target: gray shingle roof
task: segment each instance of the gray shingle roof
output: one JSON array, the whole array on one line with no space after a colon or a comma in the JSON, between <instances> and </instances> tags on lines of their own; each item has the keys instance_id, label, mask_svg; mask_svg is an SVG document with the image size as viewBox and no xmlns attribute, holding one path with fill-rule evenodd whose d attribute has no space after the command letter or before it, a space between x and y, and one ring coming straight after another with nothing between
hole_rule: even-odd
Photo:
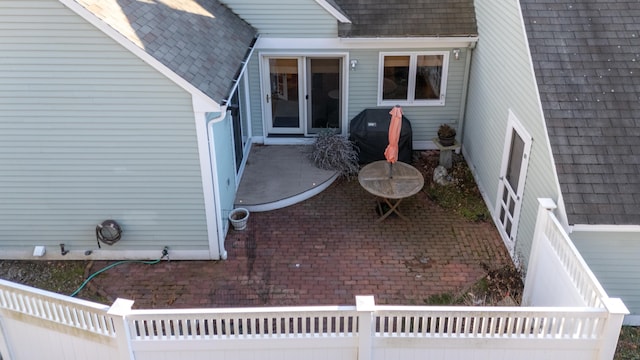
<instances>
[{"instance_id":1,"label":"gray shingle roof","mask_svg":"<svg viewBox=\"0 0 640 360\"><path fill-rule=\"evenodd\" d=\"M333 0L348 17L353 24L339 24L339 37L406 37L437 36L477 36L477 28L473 0L397 0L393 1L385 0Z\"/></svg>"},{"instance_id":2,"label":"gray shingle roof","mask_svg":"<svg viewBox=\"0 0 640 360\"><path fill-rule=\"evenodd\" d=\"M636 0L521 0L523 14L553 152L570 224L640 224L640 2Z\"/></svg>"},{"instance_id":3,"label":"gray shingle roof","mask_svg":"<svg viewBox=\"0 0 640 360\"><path fill-rule=\"evenodd\" d=\"M217 0L198 1L194 0L136 1L130 0L75 0L81 5L197 88L219 103L229 95L234 79L249 48L257 31Z\"/></svg>"}]
</instances>

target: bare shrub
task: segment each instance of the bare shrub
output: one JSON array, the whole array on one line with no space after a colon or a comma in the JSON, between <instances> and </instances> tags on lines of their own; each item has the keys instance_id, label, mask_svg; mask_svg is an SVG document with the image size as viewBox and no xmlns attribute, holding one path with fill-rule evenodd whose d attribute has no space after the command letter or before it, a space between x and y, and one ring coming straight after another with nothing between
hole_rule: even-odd
<instances>
[{"instance_id":1,"label":"bare shrub","mask_svg":"<svg viewBox=\"0 0 640 360\"><path fill-rule=\"evenodd\" d=\"M333 130L328 129L320 131L312 147L310 158L316 166L322 169L338 171L341 176L348 178L356 176L359 170L358 159L358 152L353 144L347 137L334 133Z\"/></svg>"}]
</instances>

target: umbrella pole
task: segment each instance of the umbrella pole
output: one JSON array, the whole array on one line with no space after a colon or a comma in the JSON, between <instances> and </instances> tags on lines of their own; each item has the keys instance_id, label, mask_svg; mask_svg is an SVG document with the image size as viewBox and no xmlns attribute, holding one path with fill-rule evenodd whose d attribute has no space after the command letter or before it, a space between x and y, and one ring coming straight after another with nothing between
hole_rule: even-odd
<instances>
[{"instance_id":1,"label":"umbrella pole","mask_svg":"<svg viewBox=\"0 0 640 360\"><path fill-rule=\"evenodd\" d=\"M393 163L389 163L389 178L390 178L394 177L392 175L392 171Z\"/></svg>"}]
</instances>

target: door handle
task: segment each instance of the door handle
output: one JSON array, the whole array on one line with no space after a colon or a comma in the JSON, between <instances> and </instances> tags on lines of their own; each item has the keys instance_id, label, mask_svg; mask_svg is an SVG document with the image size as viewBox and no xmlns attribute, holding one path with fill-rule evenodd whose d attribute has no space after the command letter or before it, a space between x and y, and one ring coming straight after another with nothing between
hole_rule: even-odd
<instances>
[{"instance_id":1,"label":"door handle","mask_svg":"<svg viewBox=\"0 0 640 360\"><path fill-rule=\"evenodd\" d=\"M270 95L268 94L266 94L266 102L269 103L270 99Z\"/></svg>"}]
</instances>

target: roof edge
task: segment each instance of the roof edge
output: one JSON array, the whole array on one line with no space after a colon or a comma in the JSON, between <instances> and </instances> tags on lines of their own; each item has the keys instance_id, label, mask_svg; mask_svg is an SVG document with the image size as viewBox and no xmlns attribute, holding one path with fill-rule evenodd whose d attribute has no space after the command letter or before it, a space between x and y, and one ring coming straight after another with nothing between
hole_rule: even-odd
<instances>
[{"instance_id":1,"label":"roof edge","mask_svg":"<svg viewBox=\"0 0 640 360\"><path fill-rule=\"evenodd\" d=\"M409 47L418 47L427 49L438 48L446 48L467 47L473 49L478 41L478 37L445 37L433 38L429 37L421 38L318 38L311 39L307 38L270 38L260 37L256 45L257 50L286 49L311 50L326 49L330 48L336 50L371 49L397 49Z\"/></svg>"},{"instance_id":2,"label":"roof edge","mask_svg":"<svg viewBox=\"0 0 640 360\"><path fill-rule=\"evenodd\" d=\"M570 227L571 231L569 232L636 232L640 233L640 225L626 225L604 224L600 225L582 224L575 224Z\"/></svg>"},{"instance_id":3,"label":"roof edge","mask_svg":"<svg viewBox=\"0 0 640 360\"><path fill-rule=\"evenodd\" d=\"M119 32L88 10L74 0L57 0L63 5L93 25L99 30L138 57L180 87L189 93L195 98L200 99L199 103L204 111L211 112L220 111L220 104L159 61L151 55L136 45Z\"/></svg>"},{"instance_id":4,"label":"roof edge","mask_svg":"<svg viewBox=\"0 0 640 360\"><path fill-rule=\"evenodd\" d=\"M344 23L351 23L351 21L338 6L331 1L331 4L329 1L325 0L315 0L316 2L338 20L339 22Z\"/></svg>"}]
</instances>

